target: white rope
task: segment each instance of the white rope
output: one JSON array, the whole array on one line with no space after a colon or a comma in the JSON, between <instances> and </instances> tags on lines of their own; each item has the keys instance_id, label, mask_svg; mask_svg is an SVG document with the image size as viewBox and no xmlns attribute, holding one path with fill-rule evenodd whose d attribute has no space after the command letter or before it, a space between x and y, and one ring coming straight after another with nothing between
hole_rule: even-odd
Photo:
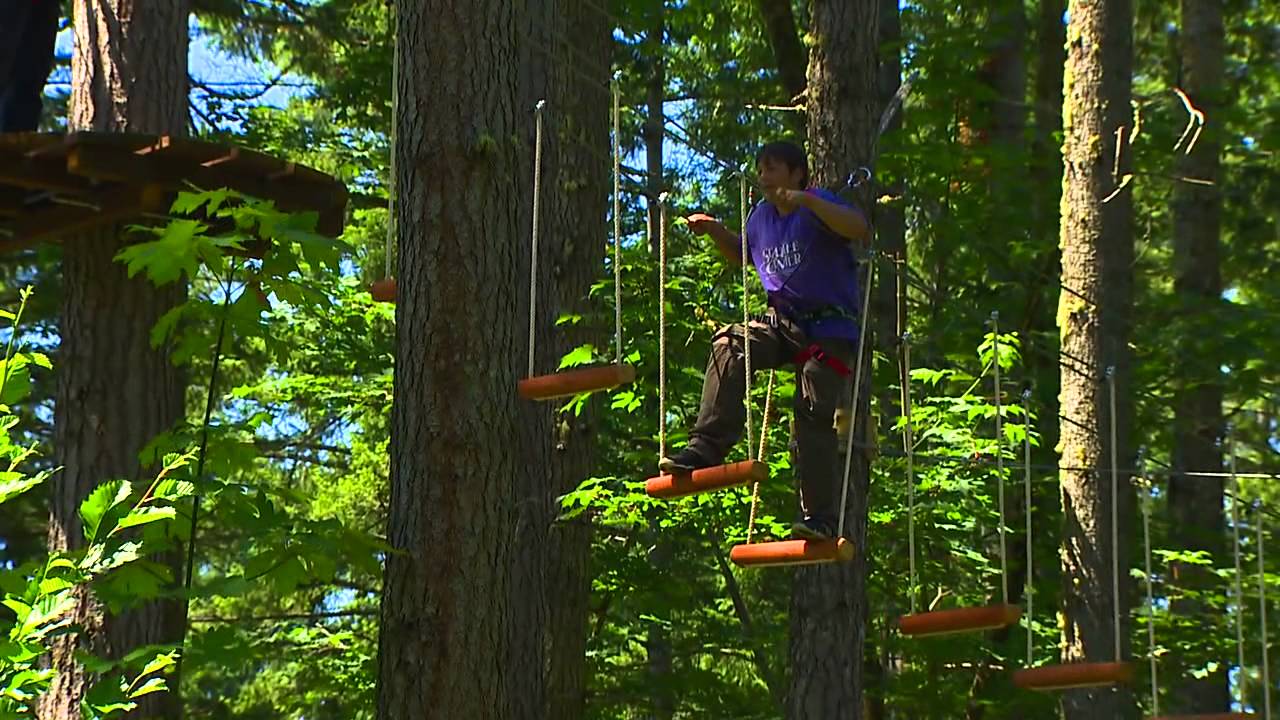
<instances>
[{"instance_id":1,"label":"white rope","mask_svg":"<svg viewBox=\"0 0 1280 720\"><path fill-rule=\"evenodd\" d=\"M1031 431L1031 422L1030 405L1031 391L1028 389L1023 392L1025 430L1024 435L1024 479L1026 546L1026 588L1025 593L1027 600L1027 667L1032 667L1034 646L1033 635L1034 631L1033 620L1034 577L1033 568L1032 518L1031 447L1030 435Z\"/></svg>"},{"instance_id":2,"label":"white rope","mask_svg":"<svg viewBox=\"0 0 1280 720\"><path fill-rule=\"evenodd\" d=\"M1237 658L1239 671L1243 673L1245 666L1245 648L1243 632L1243 623L1244 601L1242 582L1241 540L1239 531L1240 521L1238 509L1239 497L1239 488L1235 473L1236 469L1236 458L1233 438L1229 428L1227 438L1230 449L1231 493L1231 504L1234 556L1234 596L1236 607ZM1244 702L1243 689L1238 699L1242 707Z\"/></svg>"},{"instance_id":3,"label":"white rope","mask_svg":"<svg viewBox=\"0 0 1280 720\"><path fill-rule=\"evenodd\" d=\"M535 367L536 317L539 231L543 133L543 112L546 104L546 100L539 100L535 107L536 128L535 141L535 163L533 184L532 251L530 270L529 339L528 376L533 378Z\"/></svg>"},{"instance_id":4,"label":"white rope","mask_svg":"<svg viewBox=\"0 0 1280 720\"><path fill-rule=\"evenodd\" d=\"M749 322L748 257L748 247L747 227L748 217L747 188L745 174L739 173L740 197L742 290L743 336L746 381L744 397L744 403L746 412L745 427L745 434L748 458L753 444L753 435L751 405L752 390L751 333Z\"/></svg>"},{"instance_id":5,"label":"white rope","mask_svg":"<svg viewBox=\"0 0 1280 720\"><path fill-rule=\"evenodd\" d=\"M771 370L766 395L766 402L762 419L760 439L757 459L760 463L764 461L768 435L768 428L772 406L772 400L775 383L776 371ZM760 481L753 482L752 496L746 543L751 544L753 537L759 498Z\"/></svg>"},{"instance_id":6,"label":"white rope","mask_svg":"<svg viewBox=\"0 0 1280 720\"><path fill-rule=\"evenodd\" d=\"M1265 576L1264 547L1263 516L1259 504L1256 521L1257 541L1260 625L1261 633L1262 659L1262 672L1261 677L1264 693L1264 720L1268 720L1272 717L1271 706L1271 684L1269 666L1267 621L1267 594Z\"/></svg>"},{"instance_id":7,"label":"white rope","mask_svg":"<svg viewBox=\"0 0 1280 720\"><path fill-rule=\"evenodd\" d=\"M613 199L614 247L615 303L615 327L616 363L621 366L623 355L622 324L622 285L620 251L621 223L621 190L620 186L621 168L620 107L620 89L616 77L613 82L613 173L614 188Z\"/></svg>"},{"instance_id":8,"label":"white rope","mask_svg":"<svg viewBox=\"0 0 1280 720\"><path fill-rule=\"evenodd\" d=\"M388 199L388 225L386 241L384 279L392 277L392 255L397 226L396 191L397 187L396 168L396 125L398 118L398 69L400 61L400 53L399 42L393 39L392 88L392 120L389 133L390 149ZM393 24L395 10L392 4Z\"/></svg>"},{"instance_id":9,"label":"white rope","mask_svg":"<svg viewBox=\"0 0 1280 720\"><path fill-rule=\"evenodd\" d=\"M904 333L902 337L902 410L904 418L903 438L906 461L908 496L909 576L910 613L915 615L917 606L916 542L914 516L914 504L915 488L913 454L914 445L912 421L910 378L911 367L910 358L910 333Z\"/></svg>"},{"instance_id":10,"label":"white rope","mask_svg":"<svg viewBox=\"0 0 1280 720\"><path fill-rule=\"evenodd\" d=\"M1116 392L1114 367L1107 367L1106 374L1109 388L1111 461L1111 529L1113 588L1113 628L1116 663L1121 661L1119 580L1118 525L1118 469Z\"/></svg>"},{"instance_id":11,"label":"white rope","mask_svg":"<svg viewBox=\"0 0 1280 720\"><path fill-rule=\"evenodd\" d=\"M838 525L837 537L843 537L847 500L857 423L857 416L866 337L868 333L866 323L869 312L869 303L875 270L874 250L867 261L867 279L863 302L861 321L859 325L859 338L852 393L852 403L850 407L850 425L847 442L843 485L842 489Z\"/></svg>"},{"instance_id":12,"label":"white rope","mask_svg":"<svg viewBox=\"0 0 1280 720\"><path fill-rule=\"evenodd\" d=\"M1157 667L1155 624L1155 619L1156 608L1153 596L1153 580L1151 560L1150 513L1151 496L1149 489L1144 487L1141 502L1141 509L1143 517L1144 546L1148 619L1149 658L1151 679L1152 707L1154 716L1159 716L1159 691Z\"/></svg>"},{"instance_id":13,"label":"white rope","mask_svg":"<svg viewBox=\"0 0 1280 720\"><path fill-rule=\"evenodd\" d=\"M665 457L666 427L665 398L666 392L666 324L665 317L667 237L667 192L659 196L658 201L660 218L659 231L660 264L659 279L659 315L660 319L659 348L660 361L659 366L659 458ZM653 209L650 204L649 211Z\"/></svg>"},{"instance_id":14,"label":"white rope","mask_svg":"<svg viewBox=\"0 0 1280 720\"><path fill-rule=\"evenodd\" d=\"M1009 588L1006 537L1005 498L1003 454L1002 394L998 313L993 311L991 316L993 335L993 360L995 391L997 449L997 476L999 515L999 535L1003 604L1009 605Z\"/></svg>"}]
</instances>

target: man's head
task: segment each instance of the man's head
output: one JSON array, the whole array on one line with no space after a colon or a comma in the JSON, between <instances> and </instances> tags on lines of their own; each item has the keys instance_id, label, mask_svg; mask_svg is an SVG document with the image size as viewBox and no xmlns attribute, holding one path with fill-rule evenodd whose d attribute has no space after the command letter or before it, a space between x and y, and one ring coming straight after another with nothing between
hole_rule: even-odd
<instances>
[{"instance_id":1,"label":"man's head","mask_svg":"<svg viewBox=\"0 0 1280 720\"><path fill-rule=\"evenodd\" d=\"M756 158L756 167L761 186L802 190L808 186L809 178L807 158L803 149L792 143L784 141L766 143L759 151Z\"/></svg>"}]
</instances>

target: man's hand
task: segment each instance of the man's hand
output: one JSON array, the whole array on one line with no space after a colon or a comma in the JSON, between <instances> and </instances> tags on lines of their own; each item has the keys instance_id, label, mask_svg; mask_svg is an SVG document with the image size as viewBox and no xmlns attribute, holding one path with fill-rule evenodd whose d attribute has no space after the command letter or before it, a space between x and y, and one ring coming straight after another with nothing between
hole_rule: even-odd
<instances>
[{"instance_id":1,"label":"man's hand","mask_svg":"<svg viewBox=\"0 0 1280 720\"><path fill-rule=\"evenodd\" d=\"M712 237L722 255L731 263L740 264L742 260L739 236L729 230L718 220L708 215L701 213L696 213L686 218L687 225L692 233L697 236L708 236Z\"/></svg>"},{"instance_id":2,"label":"man's hand","mask_svg":"<svg viewBox=\"0 0 1280 720\"><path fill-rule=\"evenodd\" d=\"M703 236L711 234L715 232L719 229L723 229L722 223L711 216L701 213L696 213L686 218L687 223L690 230L695 236Z\"/></svg>"},{"instance_id":3,"label":"man's hand","mask_svg":"<svg viewBox=\"0 0 1280 720\"><path fill-rule=\"evenodd\" d=\"M807 195L804 191L778 187L763 186L762 190L764 198L784 213L792 211L797 207L805 204Z\"/></svg>"}]
</instances>

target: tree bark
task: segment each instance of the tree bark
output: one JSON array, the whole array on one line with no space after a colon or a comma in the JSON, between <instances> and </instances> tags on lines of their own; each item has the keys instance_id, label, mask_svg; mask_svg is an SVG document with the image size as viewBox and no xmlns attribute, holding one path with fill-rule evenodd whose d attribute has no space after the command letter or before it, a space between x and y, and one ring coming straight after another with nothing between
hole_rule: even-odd
<instances>
[{"instance_id":1,"label":"tree bark","mask_svg":"<svg viewBox=\"0 0 1280 720\"><path fill-rule=\"evenodd\" d=\"M1131 0L1071 1L1065 73L1062 224L1062 285L1058 313L1062 350L1086 364L1088 376L1068 371L1061 377L1060 476L1063 507L1062 561L1064 608L1063 662L1111 662L1128 656L1130 594L1128 574L1134 499L1129 476L1118 476L1118 508L1112 502L1111 458L1114 450L1120 467L1131 467L1130 443L1129 358L1127 347L1132 301L1132 210L1130 190L1119 189L1130 164L1132 35ZM1126 689L1070 690L1062 698L1066 720L1130 717L1135 712L1132 693ZM1117 411L1113 426L1105 368L1114 367ZM1116 604L1113 591L1113 552L1120 566L1119 627L1115 624ZM1119 637L1121 658L1117 658L1115 638ZM1111 522L1114 509L1119 524Z\"/></svg>"},{"instance_id":2,"label":"tree bark","mask_svg":"<svg viewBox=\"0 0 1280 720\"><path fill-rule=\"evenodd\" d=\"M1182 0L1180 41L1182 88L1208 119L1201 134L1189 153L1179 151L1176 176L1207 180L1214 185L1176 183L1172 202L1175 278L1182 331L1175 364L1178 378L1175 406L1174 468L1183 471L1221 471L1223 458L1218 443L1223 435L1223 390L1219 368L1220 351L1208 343L1205 323L1214 321L1206 309L1220 306L1222 289L1220 235L1222 193L1218 188L1224 73L1224 28L1222 0ZM1176 549L1207 552L1215 561L1222 561L1225 549L1225 521L1223 515L1223 481L1213 478L1174 476L1168 482L1170 519L1177 532L1170 535ZM1167 659L1171 711L1188 714L1226 711L1229 701L1228 680L1224 669L1197 681L1189 670L1202 667L1210 658L1193 654L1189 657L1174 656ZM1211 590L1217 579L1197 565L1178 563L1171 570L1173 582L1183 591ZM1213 627L1216 615L1208 606L1191 598L1173 601L1171 610L1178 615L1199 619L1202 626Z\"/></svg>"},{"instance_id":3,"label":"tree bark","mask_svg":"<svg viewBox=\"0 0 1280 720\"><path fill-rule=\"evenodd\" d=\"M378 718L466 718L497 720L513 717L513 692L504 663L509 658L511 565L515 544L521 541L516 498L518 476L526 470L517 453L502 450L521 433L525 415L514 386L525 372L526 342L519 311L524 305L520 268L527 268L528 228L521 224L528 167L514 138L523 137L531 123L531 109L520 107L519 32L524 26L521 6L511 0L479 0L461 4L447 0L416 0L398 4L396 29L402 61L398 78L397 185L402 189L397 210L401 277L397 307L397 349L392 416L389 543L382 602L379 648Z\"/></svg>"},{"instance_id":4,"label":"tree bark","mask_svg":"<svg viewBox=\"0 0 1280 720\"><path fill-rule=\"evenodd\" d=\"M185 282L157 288L145 277L128 278L125 266L113 259L127 241L123 226L110 226L68 239L63 248L64 293L59 366L55 399L55 462L64 469L53 477L48 548L57 551L83 547L84 541L78 510L80 503L95 486L112 479L148 480L159 467L155 457L140 463L140 453L158 434L172 429L184 416L185 374L171 363L168 346L152 348L149 333L163 314L186 299ZM160 4L123 0L76 0L73 11L75 32L69 130L185 134L187 101L188 4L183 0ZM140 645L181 643L186 617L185 603L178 599L147 602L116 615L110 614L86 592L80 595L75 617L82 631L56 640L51 658L58 675L41 703L40 715L46 718L79 717L81 699L94 681L73 655L79 651L119 660ZM180 710L177 689L180 677L168 677L170 691L142 698L137 717L178 717ZM181 552L175 551L158 558L179 579L183 565Z\"/></svg>"},{"instance_id":5,"label":"tree bark","mask_svg":"<svg viewBox=\"0 0 1280 720\"><path fill-rule=\"evenodd\" d=\"M773 52L780 79L789 99L794 100L804 93L806 84L807 57L797 29L791 0L756 0L757 7L763 19L765 32Z\"/></svg>"},{"instance_id":6,"label":"tree bark","mask_svg":"<svg viewBox=\"0 0 1280 720\"><path fill-rule=\"evenodd\" d=\"M790 661L792 672L786 717L793 720L838 717L859 719L863 717L863 661L866 607L866 538L870 459L865 451L854 450L844 533L858 551L851 563L797 568L794 574L791 607ZM810 25L811 43L807 80L808 136L814 184L836 188L859 165L874 168L873 141L877 121L878 77L879 0L812 0ZM870 351L874 344L867 342L861 393L853 430L861 438L867 431L870 386ZM873 212L874 202L866 183L856 192L858 205Z\"/></svg>"},{"instance_id":7,"label":"tree bark","mask_svg":"<svg viewBox=\"0 0 1280 720\"><path fill-rule=\"evenodd\" d=\"M558 164L554 182L555 196L548 224L554 234L548 237L549 277L555 303L545 320L552 351L545 360L553 368L563 353L588 342L611 354L610 335L601 331L601 301L590 296L590 287L598 279L608 238L604 232L609 196L610 171L592 148L609 148L609 114L604 111L607 90L586 88L564 59L552 68ZM586 655L591 585L589 559L593 526L587 514L566 522L557 522L559 496L575 488L590 474L594 457L600 396L590 401L579 416L570 411L554 413L554 425L539 438L541 454L547 456L551 484L541 490L545 505L544 578L540 599L546 609L545 718L572 720L585 712ZM561 37L575 38L574 57L594 67L609 67L611 40L608 18L591 7L588 0L557 0L555 22ZM565 325L553 331L555 317L562 313L581 315L582 323Z\"/></svg>"}]
</instances>

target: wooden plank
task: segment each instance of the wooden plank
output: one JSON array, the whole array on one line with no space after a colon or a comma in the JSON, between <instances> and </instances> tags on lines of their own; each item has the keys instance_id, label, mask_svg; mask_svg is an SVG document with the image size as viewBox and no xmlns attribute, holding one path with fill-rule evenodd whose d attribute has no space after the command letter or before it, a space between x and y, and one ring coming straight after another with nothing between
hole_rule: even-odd
<instances>
[{"instance_id":1,"label":"wooden plank","mask_svg":"<svg viewBox=\"0 0 1280 720\"><path fill-rule=\"evenodd\" d=\"M151 185L140 188L127 186L113 189L92 198L92 202L100 209L52 204L36 210L26 212L8 226L12 233L9 241L20 247L26 247L104 225L138 218L147 213L158 213L164 210L165 191L157 186Z\"/></svg>"},{"instance_id":2,"label":"wooden plank","mask_svg":"<svg viewBox=\"0 0 1280 720\"><path fill-rule=\"evenodd\" d=\"M261 176L247 175L238 171L239 160L208 167L202 165L176 162L174 158L120 152L99 146L81 145L72 149L67 158L68 170L77 175L100 180L135 184L156 183L176 190L187 189L186 181L205 189L229 187L249 195L275 201L279 208L292 212L316 209L321 215L320 230L332 236L341 232L347 192L342 184L330 178L325 183L301 183L294 179L273 181Z\"/></svg>"},{"instance_id":3,"label":"wooden plank","mask_svg":"<svg viewBox=\"0 0 1280 720\"><path fill-rule=\"evenodd\" d=\"M39 158L26 158L12 147L0 146L0 183L26 189L45 190L76 195L90 194L95 190L86 179L67 174L64 161L57 157Z\"/></svg>"}]
</instances>

